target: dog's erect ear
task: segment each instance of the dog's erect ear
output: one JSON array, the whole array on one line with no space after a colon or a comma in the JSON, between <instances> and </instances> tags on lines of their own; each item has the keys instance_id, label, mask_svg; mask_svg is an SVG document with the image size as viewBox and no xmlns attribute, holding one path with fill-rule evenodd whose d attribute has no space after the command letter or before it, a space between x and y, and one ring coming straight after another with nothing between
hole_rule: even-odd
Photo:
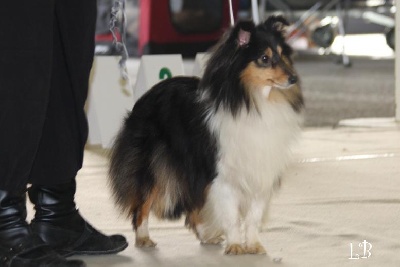
<instances>
[{"instance_id":1,"label":"dog's erect ear","mask_svg":"<svg viewBox=\"0 0 400 267\"><path fill-rule=\"evenodd\" d=\"M265 28L269 31L278 32L284 34L285 32L286 27L289 26L289 23L283 16L279 15L277 16L270 16L264 23Z\"/></svg>"},{"instance_id":2,"label":"dog's erect ear","mask_svg":"<svg viewBox=\"0 0 400 267\"><path fill-rule=\"evenodd\" d=\"M245 22L239 22L234 28L232 33L239 47L244 47L248 45L251 39L253 33L255 29L255 26L253 22L247 21Z\"/></svg>"},{"instance_id":3,"label":"dog's erect ear","mask_svg":"<svg viewBox=\"0 0 400 267\"><path fill-rule=\"evenodd\" d=\"M247 45L250 41L251 33L247 31L240 29L238 35L238 42L239 46L243 46Z\"/></svg>"}]
</instances>

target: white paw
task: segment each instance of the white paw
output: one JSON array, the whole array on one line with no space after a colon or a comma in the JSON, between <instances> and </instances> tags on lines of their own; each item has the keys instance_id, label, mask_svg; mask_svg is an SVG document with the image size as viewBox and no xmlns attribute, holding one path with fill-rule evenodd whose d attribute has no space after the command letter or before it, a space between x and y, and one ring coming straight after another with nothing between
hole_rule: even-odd
<instances>
[{"instance_id":1,"label":"white paw","mask_svg":"<svg viewBox=\"0 0 400 267\"><path fill-rule=\"evenodd\" d=\"M266 254L266 250L265 249L262 245L261 243L257 242L253 244L251 244L246 246L246 253L251 254Z\"/></svg>"},{"instance_id":2,"label":"white paw","mask_svg":"<svg viewBox=\"0 0 400 267\"><path fill-rule=\"evenodd\" d=\"M242 245L238 244L230 244L229 246L228 244L225 250L225 254L230 255L241 255L246 254L246 250L245 249Z\"/></svg>"},{"instance_id":3,"label":"white paw","mask_svg":"<svg viewBox=\"0 0 400 267\"><path fill-rule=\"evenodd\" d=\"M134 244L138 247L141 247L146 248L155 247L157 244L148 237L145 237L141 238L136 238L136 243Z\"/></svg>"}]
</instances>

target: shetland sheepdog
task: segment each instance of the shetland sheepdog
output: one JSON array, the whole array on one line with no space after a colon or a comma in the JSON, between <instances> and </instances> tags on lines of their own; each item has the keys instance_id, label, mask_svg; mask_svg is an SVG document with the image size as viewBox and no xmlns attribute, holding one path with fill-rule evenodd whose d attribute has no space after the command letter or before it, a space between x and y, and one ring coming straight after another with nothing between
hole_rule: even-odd
<instances>
[{"instance_id":1,"label":"shetland sheepdog","mask_svg":"<svg viewBox=\"0 0 400 267\"><path fill-rule=\"evenodd\" d=\"M303 101L297 75L293 67L291 56L292 52L284 37L284 26L289 25L282 16L272 16L258 26L248 21L239 22L226 33L213 51L205 68L203 77L175 77L156 84L137 101L125 120L112 148L109 174L111 187L117 204L131 218L136 235L136 247L152 247L157 244L149 237L148 220L151 210L158 218L177 219L186 214L186 225L193 230L202 243L215 244L226 240L225 254L262 254L266 253L260 241L259 231L266 218L270 199L289 160L291 145L299 134Z\"/></svg>"}]
</instances>

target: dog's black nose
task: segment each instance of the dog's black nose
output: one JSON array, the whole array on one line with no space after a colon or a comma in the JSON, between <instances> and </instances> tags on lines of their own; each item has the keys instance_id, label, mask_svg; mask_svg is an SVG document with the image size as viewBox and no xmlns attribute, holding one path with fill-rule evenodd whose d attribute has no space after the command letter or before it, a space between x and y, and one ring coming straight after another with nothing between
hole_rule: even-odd
<instances>
[{"instance_id":1,"label":"dog's black nose","mask_svg":"<svg viewBox=\"0 0 400 267\"><path fill-rule=\"evenodd\" d=\"M288 79L288 82L291 84L295 84L298 80L297 76L295 75L290 75Z\"/></svg>"}]
</instances>

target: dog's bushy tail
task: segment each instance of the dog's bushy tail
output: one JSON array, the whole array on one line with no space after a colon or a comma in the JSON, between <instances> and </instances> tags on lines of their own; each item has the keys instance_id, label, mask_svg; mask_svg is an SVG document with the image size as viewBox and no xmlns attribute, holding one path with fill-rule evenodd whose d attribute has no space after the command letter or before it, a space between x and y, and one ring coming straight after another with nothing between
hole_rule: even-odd
<instances>
[{"instance_id":1,"label":"dog's bushy tail","mask_svg":"<svg viewBox=\"0 0 400 267\"><path fill-rule=\"evenodd\" d=\"M138 192L137 177L139 177L140 153L134 143L133 133L129 131L126 122L120 131L115 140L110 153L109 179L108 181L115 201L123 213L127 212L128 217L136 208L140 204L142 193Z\"/></svg>"}]
</instances>

